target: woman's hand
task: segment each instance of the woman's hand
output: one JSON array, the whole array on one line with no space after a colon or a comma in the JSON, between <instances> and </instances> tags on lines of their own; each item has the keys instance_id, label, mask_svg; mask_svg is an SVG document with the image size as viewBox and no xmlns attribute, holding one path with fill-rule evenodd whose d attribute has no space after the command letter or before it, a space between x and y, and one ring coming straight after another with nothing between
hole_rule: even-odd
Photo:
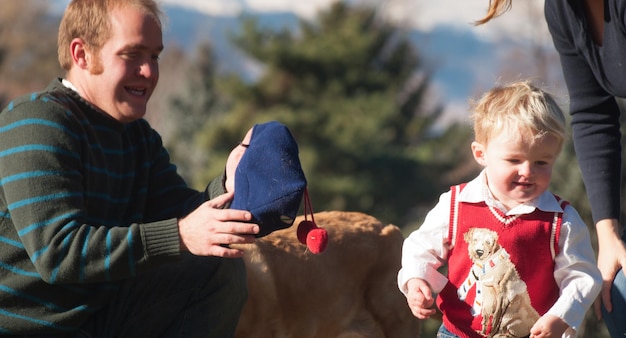
<instances>
[{"instance_id":1,"label":"woman's hand","mask_svg":"<svg viewBox=\"0 0 626 338\"><path fill-rule=\"evenodd\" d=\"M604 219L596 223L596 230L598 241L598 261L597 263L603 279L602 289L600 295L594 304L594 311L598 319L602 319L601 307L603 304L607 311L612 312L611 295L611 289L615 275L621 267L626 272L626 248L619 235L619 224L617 219Z\"/></svg>"}]
</instances>

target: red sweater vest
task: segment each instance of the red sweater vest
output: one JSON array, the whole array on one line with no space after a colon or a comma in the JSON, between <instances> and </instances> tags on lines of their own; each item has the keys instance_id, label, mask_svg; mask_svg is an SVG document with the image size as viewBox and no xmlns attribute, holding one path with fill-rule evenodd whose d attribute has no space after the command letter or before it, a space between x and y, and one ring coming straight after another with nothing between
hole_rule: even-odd
<instances>
[{"instance_id":1,"label":"red sweater vest","mask_svg":"<svg viewBox=\"0 0 626 338\"><path fill-rule=\"evenodd\" d=\"M539 315L546 313L559 297L559 289L553 276L555 266L554 258L558 253L558 244L562 214L537 210L529 214L514 216L505 216L499 210L488 207L485 203L459 203L456 197L464 185L452 187L450 222L448 238L449 243L454 245L448 256L448 283L438 296L437 303L443 314L443 321L447 329L461 337L483 337L488 335L493 328L494 312L507 310L494 308L496 302L492 301L488 304L484 284L488 283L485 273L498 265L502 271L502 264L508 264L509 260L514 266L506 278L511 279L510 274L518 276L515 291L508 290L502 292L528 293L522 297L530 298L530 303ZM504 275L497 275L500 271L492 271L490 277L501 283ZM483 312L488 309L487 319L483 322ZM568 202L562 201L562 208ZM485 276L483 281L480 281L481 276ZM495 255L490 255L498 250Z\"/></svg>"}]
</instances>

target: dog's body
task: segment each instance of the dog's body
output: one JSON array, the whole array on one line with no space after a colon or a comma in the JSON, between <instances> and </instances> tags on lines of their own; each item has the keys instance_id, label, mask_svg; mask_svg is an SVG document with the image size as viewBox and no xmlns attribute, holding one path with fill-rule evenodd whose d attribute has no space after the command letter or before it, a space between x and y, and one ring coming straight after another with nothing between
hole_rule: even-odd
<instances>
[{"instance_id":1,"label":"dog's body","mask_svg":"<svg viewBox=\"0 0 626 338\"><path fill-rule=\"evenodd\" d=\"M383 224L371 216L354 212L323 212L314 214L315 223L328 231L329 242L325 251L317 255L312 254L298 240L296 234L297 226L303 217L297 218L293 226L258 239L254 245L242 245L248 275L249 299L243 310L236 334L238 338L270 337L319 338L343 337L368 338L419 337L420 321L412 315L403 296L397 288L396 278L401 262L402 235L396 226Z\"/></svg>"},{"instance_id":2,"label":"dog's body","mask_svg":"<svg viewBox=\"0 0 626 338\"><path fill-rule=\"evenodd\" d=\"M468 244L468 253L475 266L480 266L483 272L476 283L480 283L482 302L482 334L486 333L490 318L492 327L490 337L524 337L528 335L532 326L540 317L536 310L532 307L526 284L520 277L506 250L499 245L497 233L488 229L472 228L463 236Z\"/></svg>"}]
</instances>

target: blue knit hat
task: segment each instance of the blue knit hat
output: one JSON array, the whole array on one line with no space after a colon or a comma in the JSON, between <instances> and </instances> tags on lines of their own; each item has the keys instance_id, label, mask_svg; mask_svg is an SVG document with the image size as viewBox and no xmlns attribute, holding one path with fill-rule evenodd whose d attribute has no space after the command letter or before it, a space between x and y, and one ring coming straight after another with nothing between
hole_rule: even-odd
<instances>
[{"instance_id":1,"label":"blue knit hat","mask_svg":"<svg viewBox=\"0 0 626 338\"><path fill-rule=\"evenodd\" d=\"M261 124L256 124L253 128L249 144L237 167L235 175L235 193L231 208L250 211L253 217L252 221L260 226L260 230L256 237L262 237L274 231L290 227L293 223L299 209L307 182L301 166L297 144L287 127L277 121L273 121Z\"/></svg>"}]
</instances>

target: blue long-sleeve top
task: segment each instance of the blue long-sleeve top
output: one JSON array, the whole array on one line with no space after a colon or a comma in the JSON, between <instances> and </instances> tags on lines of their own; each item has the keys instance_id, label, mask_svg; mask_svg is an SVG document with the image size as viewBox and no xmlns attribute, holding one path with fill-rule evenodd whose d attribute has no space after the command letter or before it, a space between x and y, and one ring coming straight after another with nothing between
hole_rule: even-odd
<instances>
[{"instance_id":1,"label":"blue long-sleeve top","mask_svg":"<svg viewBox=\"0 0 626 338\"><path fill-rule=\"evenodd\" d=\"M593 42L584 10L583 0L545 0L545 17L556 48L560 56L564 76L569 94L574 145L591 207L594 222L603 219L620 217L621 157L620 110L614 97L626 97L626 2L621 0L605 0L605 16L603 40L601 47Z\"/></svg>"},{"instance_id":2,"label":"blue long-sleeve top","mask_svg":"<svg viewBox=\"0 0 626 338\"><path fill-rule=\"evenodd\" d=\"M20 98L10 103L0 114L0 333L49 333L74 331L91 315L106 303L119 283L142 272L180 257L180 241L177 220L223 189L216 179L203 193L189 188L171 163L159 135L143 119L127 124L118 122L83 100L77 93L67 88L57 78L45 91Z\"/></svg>"}]
</instances>

